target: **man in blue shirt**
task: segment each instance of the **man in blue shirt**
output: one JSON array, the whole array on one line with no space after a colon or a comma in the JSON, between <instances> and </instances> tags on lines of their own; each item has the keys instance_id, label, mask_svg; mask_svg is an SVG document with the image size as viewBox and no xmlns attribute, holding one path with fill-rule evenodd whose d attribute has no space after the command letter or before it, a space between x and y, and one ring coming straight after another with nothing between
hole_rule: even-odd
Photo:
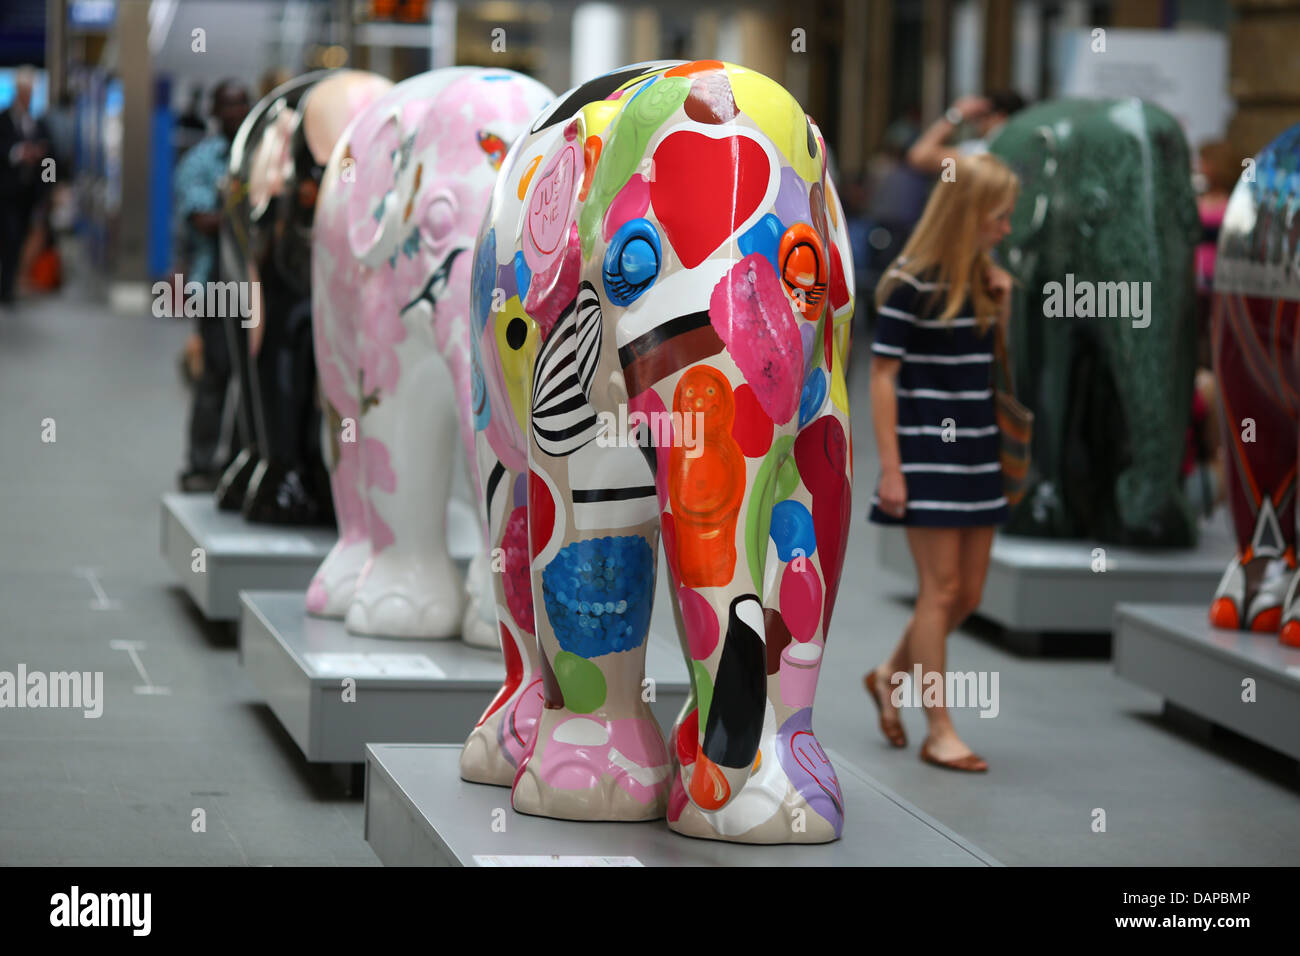
<instances>
[{"instance_id":1,"label":"man in blue shirt","mask_svg":"<svg viewBox=\"0 0 1300 956\"><path fill-rule=\"evenodd\" d=\"M202 140L184 155L175 172L174 187L180 234L179 255L186 282L218 281L218 249L222 202L221 189L227 173L230 144L250 108L248 91L235 80L224 80L214 89L212 117L217 121L217 132ZM231 372L231 363L221 317L200 315L197 330L202 342L203 372L194 385L186 468L179 481L183 491L201 491L214 489L229 455L228 441L223 441L223 418Z\"/></svg>"}]
</instances>

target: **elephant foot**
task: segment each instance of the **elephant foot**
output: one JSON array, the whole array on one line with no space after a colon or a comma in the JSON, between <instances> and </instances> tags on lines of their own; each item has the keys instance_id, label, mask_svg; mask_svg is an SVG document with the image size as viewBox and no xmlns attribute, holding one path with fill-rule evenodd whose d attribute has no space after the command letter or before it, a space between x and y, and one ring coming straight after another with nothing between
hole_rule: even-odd
<instances>
[{"instance_id":1,"label":"elephant foot","mask_svg":"<svg viewBox=\"0 0 1300 956\"><path fill-rule=\"evenodd\" d=\"M647 708L642 716L614 719L599 719L560 709L543 711L535 745L522 764L513 784L512 806L521 813L561 819L588 821L649 821L665 817L671 769L668 754L659 726Z\"/></svg>"},{"instance_id":2,"label":"elephant foot","mask_svg":"<svg viewBox=\"0 0 1300 956\"><path fill-rule=\"evenodd\" d=\"M474 782L511 787L521 762L532 744L544 705L542 678L539 673L529 681L514 689L504 704L495 709L489 708L489 714L471 733L463 749L460 761L461 778ZM508 688L503 688L499 695L507 693Z\"/></svg>"},{"instance_id":3,"label":"elephant foot","mask_svg":"<svg viewBox=\"0 0 1300 956\"><path fill-rule=\"evenodd\" d=\"M242 506L244 519L254 523L290 525L327 525L333 523L332 510L323 507L320 499L310 491L300 472L286 466L262 461L255 467Z\"/></svg>"},{"instance_id":4,"label":"elephant foot","mask_svg":"<svg viewBox=\"0 0 1300 956\"><path fill-rule=\"evenodd\" d=\"M701 764L696 748L697 721L689 718L676 730L676 760L668 811L668 828L689 837L750 844L825 843L839 839L843 826L843 801L835 769L811 729L811 709L800 710L776 733L774 715L769 704L762 741L748 780L725 805L712 811L701 808L690 793Z\"/></svg>"},{"instance_id":5,"label":"elephant foot","mask_svg":"<svg viewBox=\"0 0 1300 956\"><path fill-rule=\"evenodd\" d=\"M246 447L240 451L236 457L221 475L214 493L216 504L219 510L237 512L241 512L250 480L257 466L259 460L254 447Z\"/></svg>"},{"instance_id":6,"label":"elephant foot","mask_svg":"<svg viewBox=\"0 0 1300 956\"><path fill-rule=\"evenodd\" d=\"M309 614L321 617L341 620L345 617L356 592L359 577L370 555L370 543L368 539L362 538L346 544L341 538L329 552L309 584L306 599L306 609Z\"/></svg>"},{"instance_id":7,"label":"elephant foot","mask_svg":"<svg viewBox=\"0 0 1300 956\"><path fill-rule=\"evenodd\" d=\"M1243 562L1240 557L1234 557L1220 582L1210 608L1210 622L1213 627L1232 630L1243 630L1258 633L1277 633L1284 625L1284 608L1299 616L1300 610L1289 597L1294 591L1296 580L1295 567L1285 558L1259 556ZM1291 633L1300 629L1298 623Z\"/></svg>"},{"instance_id":8,"label":"elephant foot","mask_svg":"<svg viewBox=\"0 0 1300 956\"><path fill-rule=\"evenodd\" d=\"M473 729L462 750L459 765L460 778L470 782L505 787L511 787L518 768L506 759L497 742L497 732L500 722L498 718Z\"/></svg>"},{"instance_id":9,"label":"elephant foot","mask_svg":"<svg viewBox=\"0 0 1300 956\"><path fill-rule=\"evenodd\" d=\"M345 627L351 632L364 635L416 639L444 639L459 635L464 609L463 587L457 570L448 558L421 560L394 554L390 549L372 558L363 571L345 618Z\"/></svg>"},{"instance_id":10,"label":"elephant foot","mask_svg":"<svg viewBox=\"0 0 1300 956\"><path fill-rule=\"evenodd\" d=\"M461 624L461 633L462 639L467 645L488 649L500 648L495 623L486 621L482 618L480 608L475 599L471 597L465 611Z\"/></svg>"}]
</instances>

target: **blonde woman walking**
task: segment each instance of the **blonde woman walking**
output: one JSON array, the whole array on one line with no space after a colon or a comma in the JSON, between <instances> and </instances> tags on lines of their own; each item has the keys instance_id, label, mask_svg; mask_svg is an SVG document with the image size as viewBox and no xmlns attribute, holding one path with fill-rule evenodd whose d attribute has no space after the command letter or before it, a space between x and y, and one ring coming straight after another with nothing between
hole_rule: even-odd
<instances>
[{"instance_id":1,"label":"blonde woman walking","mask_svg":"<svg viewBox=\"0 0 1300 956\"><path fill-rule=\"evenodd\" d=\"M945 639L980 603L995 527L1008 519L1009 509L1003 490L992 376L996 336L1009 315L1011 276L994 263L991 252L1010 231L1010 218L1020 190L1016 176L998 158L985 154L956 159L954 180L938 182L910 239L877 288L878 321L874 340L870 384L873 422L882 471L869 517L878 524L903 525L918 574L918 594L913 614L892 656L864 677L864 685L878 708L881 731L894 747L906 747L906 738L892 697L895 676L921 665L922 673L945 675ZM921 760L952 770L983 773L989 765L960 739L945 705L925 706L928 732L920 751Z\"/></svg>"}]
</instances>

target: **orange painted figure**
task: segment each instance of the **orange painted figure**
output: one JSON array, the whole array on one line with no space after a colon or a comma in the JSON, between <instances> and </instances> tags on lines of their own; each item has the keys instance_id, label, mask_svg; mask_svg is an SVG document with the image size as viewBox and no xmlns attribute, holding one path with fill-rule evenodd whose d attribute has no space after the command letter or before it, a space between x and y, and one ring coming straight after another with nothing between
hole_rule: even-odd
<instances>
[{"instance_id":1,"label":"orange painted figure","mask_svg":"<svg viewBox=\"0 0 1300 956\"><path fill-rule=\"evenodd\" d=\"M673 411L681 414L684 429L694 429L698 446L693 450L676 441L671 451L668 485L678 536L678 561L682 584L688 587L723 587L731 581L736 565L735 531L743 495L746 474L743 454L731 433L735 412L732 388L724 375L712 366L702 365L690 369L679 381L674 396ZM692 424L685 423L688 416L696 416Z\"/></svg>"}]
</instances>

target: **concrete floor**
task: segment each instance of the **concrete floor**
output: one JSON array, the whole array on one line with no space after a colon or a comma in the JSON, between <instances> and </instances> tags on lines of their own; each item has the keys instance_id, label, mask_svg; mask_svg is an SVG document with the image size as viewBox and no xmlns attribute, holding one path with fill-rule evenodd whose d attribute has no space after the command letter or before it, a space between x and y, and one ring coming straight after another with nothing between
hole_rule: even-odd
<instances>
[{"instance_id":1,"label":"concrete floor","mask_svg":"<svg viewBox=\"0 0 1300 956\"><path fill-rule=\"evenodd\" d=\"M376 864L362 836L362 809L325 770L308 766L239 670L231 631L202 622L159 558L158 499L173 484L180 461L187 401L175 364L187 327L178 321L116 315L70 292L0 316L0 627L0 669L104 671L106 704L99 720L66 710L0 710L0 862L12 864ZM986 777L959 776L923 765L915 758L923 721L915 711L904 715L912 746L900 753L884 744L859 679L895 642L909 612L893 581L875 566L875 529L862 518L877 473L866 391L865 347L851 386L858 427L854 528L818 700L817 728L823 742L996 858L1008 864L1159 865L1295 864L1300 861L1300 776L1294 762L1227 734L1207 736L1160 718L1161 701L1118 680L1103 659L1023 659L1003 649L976 625L951 637L949 669L999 672L1001 713L990 721L959 712L958 727L993 768ZM137 670L115 640L136 641L150 680L170 694L140 695ZM95 610L96 594L83 569L91 569L114 609ZM1091 831L1095 807L1106 810L1106 833ZM55 419L56 441L40 441L45 418ZM206 832L193 832L195 809L206 811Z\"/></svg>"}]
</instances>

